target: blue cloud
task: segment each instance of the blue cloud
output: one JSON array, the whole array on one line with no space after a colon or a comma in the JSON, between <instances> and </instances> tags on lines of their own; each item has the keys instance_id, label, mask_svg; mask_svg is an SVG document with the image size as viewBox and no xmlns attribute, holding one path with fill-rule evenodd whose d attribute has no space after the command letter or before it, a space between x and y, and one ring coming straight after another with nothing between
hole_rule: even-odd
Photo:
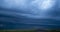
<instances>
[{"instance_id":1,"label":"blue cloud","mask_svg":"<svg viewBox=\"0 0 60 32\"><path fill-rule=\"evenodd\" d=\"M4 24L5 23L6 25L9 25L8 27L10 28L9 26L10 26L10 24L12 25L12 27L15 27L13 25L15 25L16 26L15 24L17 24L17 26L21 27L19 25L21 25L21 22L24 27L25 23L27 28L28 27L28 25L33 25L30 27L35 26L37 28L37 27L40 27L40 25L43 25L42 27L46 27L46 26L49 26L50 27L49 25L51 25L51 27L54 27L55 26L56 29L56 24L57 26L60 26L60 22L59 21L60 21L60 4L59 4L60 2L58 2L58 0L47 0L45 1L45 0L0 0L0 22L3 22L2 24ZM11 23L13 23L13 25ZM10 24L7 23L10 23ZM53 25L53 26L52 26Z\"/></svg>"}]
</instances>

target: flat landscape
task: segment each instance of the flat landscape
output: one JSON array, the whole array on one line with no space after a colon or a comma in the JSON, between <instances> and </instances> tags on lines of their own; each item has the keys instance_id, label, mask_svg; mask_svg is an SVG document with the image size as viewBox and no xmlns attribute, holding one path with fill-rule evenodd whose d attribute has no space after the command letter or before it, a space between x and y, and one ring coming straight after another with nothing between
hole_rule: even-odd
<instances>
[{"instance_id":1,"label":"flat landscape","mask_svg":"<svg viewBox=\"0 0 60 32\"><path fill-rule=\"evenodd\" d=\"M0 30L0 32L60 32L60 30Z\"/></svg>"}]
</instances>

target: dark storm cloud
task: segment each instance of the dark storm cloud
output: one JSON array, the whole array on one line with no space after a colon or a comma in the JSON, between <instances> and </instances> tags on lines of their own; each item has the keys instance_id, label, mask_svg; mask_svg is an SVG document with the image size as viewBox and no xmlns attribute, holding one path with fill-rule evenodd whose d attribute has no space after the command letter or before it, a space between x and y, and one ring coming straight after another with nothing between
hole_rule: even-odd
<instances>
[{"instance_id":1,"label":"dark storm cloud","mask_svg":"<svg viewBox=\"0 0 60 32\"><path fill-rule=\"evenodd\" d=\"M13 24L11 24L12 23L15 25L17 23L18 24L18 23L25 23L23 25L28 24L29 25L29 24L34 24L32 25L33 26L33 25L37 25L38 28L38 25L44 25L44 24L48 26L48 25L58 25L59 24L60 25L59 22L60 21L60 4L59 3L60 3L60 1L59 0L47 0L45 1L45 0L0 0L0 21L2 24L7 24L10 23L11 25ZM3 21L4 23L2 23ZM21 25L21 24L19 24L19 25ZM7 22L7 23L6 23ZM20 26L19 26L20 27Z\"/></svg>"}]
</instances>

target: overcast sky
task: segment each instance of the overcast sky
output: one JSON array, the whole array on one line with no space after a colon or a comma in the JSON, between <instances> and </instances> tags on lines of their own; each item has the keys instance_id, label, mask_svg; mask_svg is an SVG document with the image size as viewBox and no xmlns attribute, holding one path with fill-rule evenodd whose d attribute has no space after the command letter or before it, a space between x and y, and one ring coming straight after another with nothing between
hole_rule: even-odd
<instances>
[{"instance_id":1,"label":"overcast sky","mask_svg":"<svg viewBox=\"0 0 60 32\"><path fill-rule=\"evenodd\" d=\"M9 22L11 24L10 22L15 23L20 23L29 24L33 24L42 25L40 24L45 25L60 25L60 21L59 23L60 19L60 0L0 0L0 21L1 21L0 25L1 27L5 25L2 25L5 23L6 24L5 22ZM4 23L2 23L3 21ZM40 19L41 19L41 20L40 21ZM42 21L42 19L43 19L43 20ZM53 20L52 21L52 19L53 19Z\"/></svg>"}]
</instances>

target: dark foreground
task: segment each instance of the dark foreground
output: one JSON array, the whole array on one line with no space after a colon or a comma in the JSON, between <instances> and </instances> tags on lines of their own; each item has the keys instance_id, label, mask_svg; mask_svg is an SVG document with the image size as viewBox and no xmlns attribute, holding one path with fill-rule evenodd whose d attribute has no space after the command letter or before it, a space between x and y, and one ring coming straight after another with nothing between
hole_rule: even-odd
<instances>
[{"instance_id":1,"label":"dark foreground","mask_svg":"<svg viewBox=\"0 0 60 32\"><path fill-rule=\"evenodd\" d=\"M60 30L0 30L0 32L60 32Z\"/></svg>"}]
</instances>

